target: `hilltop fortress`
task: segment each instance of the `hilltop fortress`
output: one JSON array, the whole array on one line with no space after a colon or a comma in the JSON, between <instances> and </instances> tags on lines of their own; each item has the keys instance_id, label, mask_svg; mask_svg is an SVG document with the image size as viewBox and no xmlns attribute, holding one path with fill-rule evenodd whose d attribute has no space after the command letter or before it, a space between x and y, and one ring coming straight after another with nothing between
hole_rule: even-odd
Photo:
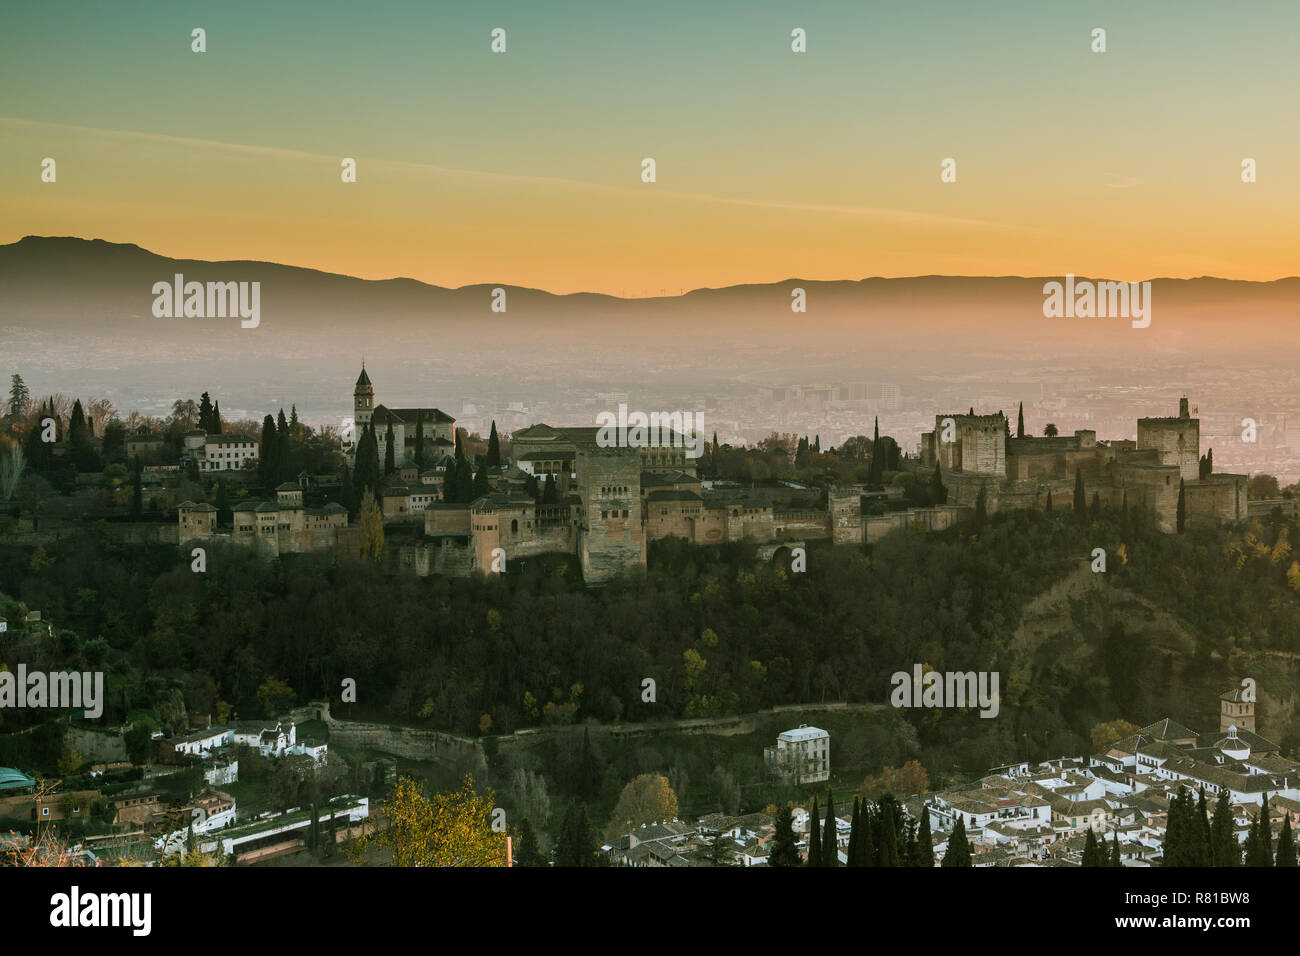
<instances>
[{"instance_id":1,"label":"hilltop fortress","mask_svg":"<svg viewBox=\"0 0 1300 956\"><path fill-rule=\"evenodd\" d=\"M1200 421L1189 414L1188 399L1183 397L1176 417L1142 418L1137 420L1137 440L1098 441L1094 430L1078 430L1071 436L1047 437L1012 436L1005 416L1001 412L991 415L958 414L936 415L935 430L921 435L922 464L931 469L938 463L950 503L972 506L983 488L989 512L1004 508L1045 508L1049 491L1056 504L1072 500L1077 472L1082 474L1088 501L1096 494L1104 505L1119 507L1127 496L1128 505L1152 510L1161 531L1176 532L1179 491L1184 489L1186 517L1191 524L1200 521L1235 522L1247 518L1247 475L1211 474L1201 478Z\"/></svg>"},{"instance_id":2,"label":"hilltop fortress","mask_svg":"<svg viewBox=\"0 0 1300 956\"><path fill-rule=\"evenodd\" d=\"M383 482L384 522L424 525L422 538L396 546L398 564L416 573L461 576L502 570L508 562L550 553L576 555L585 581L596 584L645 566L647 542L673 536L700 545L749 540L760 544L764 557L780 558L806 539L831 539L835 544L862 545L897 530L931 531L950 527L972 511L983 489L987 509L1046 508L1049 497L1063 506L1073 497L1077 472L1082 475L1088 501L1150 509L1161 531L1175 532L1180 488L1184 489L1187 521L1235 522L1247 518L1246 475L1201 474L1199 420L1191 417L1184 397L1177 417L1139 419L1137 440L1098 441L1092 430L1059 437L1012 437L1005 415L936 414L934 431L922 436L921 468L932 472L937 464L948 496L944 505L864 513L864 500L898 498L902 488L870 491L861 486L828 489L823 507L811 491L725 487L700 480L689 442L678 441L629 447L606 447L598 427L529 426L510 435L511 457L489 475L489 491L468 503L445 501L442 493L455 446L455 419L435 408L391 409L374 403L374 386L363 368L353 393L357 425L380 423L380 461L391 424L397 470ZM318 510L304 508L297 487L278 487L276 502L238 504L233 539L277 552L359 548L357 529L336 504ZM178 509L181 541L217 534L212 506L187 502ZM414 461L417 427L428 450L424 469ZM554 485L545 497L528 490ZM343 447L350 459L357 450L350 442Z\"/></svg>"}]
</instances>

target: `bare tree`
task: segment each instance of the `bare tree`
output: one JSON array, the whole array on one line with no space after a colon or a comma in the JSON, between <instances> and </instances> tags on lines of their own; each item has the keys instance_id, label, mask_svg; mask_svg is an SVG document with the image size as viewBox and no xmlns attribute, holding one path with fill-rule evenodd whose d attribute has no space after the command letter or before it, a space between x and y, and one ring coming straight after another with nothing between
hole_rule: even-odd
<instances>
[{"instance_id":1,"label":"bare tree","mask_svg":"<svg viewBox=\"0 0 1300 956\"><path fill-rule=\"evenodd\" d=\"M187 430L193 428L198 416L198 405L191 399L178 399L173 403L172 416L173 420L179 423Z\"/></svg>"},{"instance_id":2,"label":"bare tree","mask_svg":"<svg viewBox=\"0 0 1300 956\"><path fill-rule=\"evenodd\" d=\"M87 416L92 423L95 435L102 436L105 423L117 417L117 412L112 402L105 398L99 398L91 401L87 409Z\"/></svg>"}]
</instances>

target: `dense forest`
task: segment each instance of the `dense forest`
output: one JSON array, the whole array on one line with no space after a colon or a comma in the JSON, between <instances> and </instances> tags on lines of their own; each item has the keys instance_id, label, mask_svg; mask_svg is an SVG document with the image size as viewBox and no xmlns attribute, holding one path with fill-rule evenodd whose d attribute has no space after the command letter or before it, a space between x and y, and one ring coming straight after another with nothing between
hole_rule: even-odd
<instances>
[{"instance_id":1,"label":"dense forest","mask_svg":"<svg viewBox=\"0 0 1300 956\"><path fill-rule=\"evenodd\" d=\"M1094 724L1115 719L1154 720L1175 677L1215 686L1240 677L1239 664L1267 653L1284 661L1300 650L1300 571L1288 544L1300 531L1280 518L1242 530L1190 530L1184 535L1160 535L1140 513L1012 512L936 534L897 534L863 550L811 544L804 574L760 563L749 545L700 548L669 540L652 545L647 573L598 589L584 587L573 563L562 558L513 563L509 576L466 579L421 578L332 554L291 555L272 562L237 547L212 546L203 574L173 547L120 546L95 526L43 549L0 539L1 615L21 621L20 601L54 623L52 634L19 628L0 635L0 662L49 669L106 670L106 725L144 708L179 726L184 711L255 717L321 696L337 701L344 678L357 681L356 713L476 735L539 725L723 715L788 703L889 700L890 675L919 663L941 671L999 671L1002 709L996 720L949 708L907 712L934 761L965 767L988 766L1023 753L1080 753ZM1086 574L1096 546L1109 553L1103 593L1132 594L1187 626L1196 642L1179 657L1093 597L1070 598L1071 625L1047 636L1020 625L1030 604L1074 575ZM14 710L3 715L6 732L35 716ZM642 700L644 678L655 680L655 702Z\"/></svg>"}]
</instances>

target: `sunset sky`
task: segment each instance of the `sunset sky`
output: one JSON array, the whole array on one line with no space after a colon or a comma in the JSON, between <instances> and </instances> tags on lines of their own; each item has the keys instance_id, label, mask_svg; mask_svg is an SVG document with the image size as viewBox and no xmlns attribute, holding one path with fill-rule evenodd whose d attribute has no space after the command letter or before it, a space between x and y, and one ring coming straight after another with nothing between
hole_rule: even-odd
<instances>
[{"instance_id":1,"label":"sunset sky","mask_svg":"<svg viewBox=\"0 0 1300 956\"><path fill-rule=\"evenodd\" d=\"M445 286L489 282L634 296L748 282L934 274L1104 275L1119 279L1207 275L1263 280L1295 274L1300 243L1300 7L1292 0L1237 6L1215 2L818 2L436 2L13 3L0 12L0 243L31 234L103 238L182 258L268 260L373 278L408 276ZM341 158L358 160L358 184L340 183ZM489 52L491 28L507 30L508 52ZM1241 183L1242 158L1257 159L1259 182ZM792 28L807 30L808 53L790 52ZM641 158L657 160L658 182L641 183ZM957 159L957 183L939 182L943 158ZM207 53L190 52L192 28L207 29ZM1107 53L1090 52L1092 28L1107 29ZM41 183L41 159L56 159L58 182Z\"/></svg>"}]
</instances>

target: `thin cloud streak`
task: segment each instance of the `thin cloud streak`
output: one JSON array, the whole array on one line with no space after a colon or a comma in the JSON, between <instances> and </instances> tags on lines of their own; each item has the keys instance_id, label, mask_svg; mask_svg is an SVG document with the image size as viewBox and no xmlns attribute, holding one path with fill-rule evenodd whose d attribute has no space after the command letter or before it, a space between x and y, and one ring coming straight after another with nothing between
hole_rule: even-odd
<instances>
[{"instance_id":1,"label":"thin cloud streak","mask_svg":"<svg viewBox=\"0 0 1300 956\"><path fill-rule=\"evenodd\" d=\"M839 215L851 215L921 224L944 225L1049 235L1058 234L1029 226L950 216L912 210L768 199L752 199L668 190L661 190L658 194L666 198L755 208ZM337 163L341 157L282 147L233 143L224 141L131 130L113 130L0 116L0 126L49 128L176 145L225 150L246 154ZM401 169L445 175L475 177L544 185L557 185L631 195L638 191L634 188L562 178L455 168L406 160L366 159L365 163L387 168Z\"/></svg>"}]
</instances>

